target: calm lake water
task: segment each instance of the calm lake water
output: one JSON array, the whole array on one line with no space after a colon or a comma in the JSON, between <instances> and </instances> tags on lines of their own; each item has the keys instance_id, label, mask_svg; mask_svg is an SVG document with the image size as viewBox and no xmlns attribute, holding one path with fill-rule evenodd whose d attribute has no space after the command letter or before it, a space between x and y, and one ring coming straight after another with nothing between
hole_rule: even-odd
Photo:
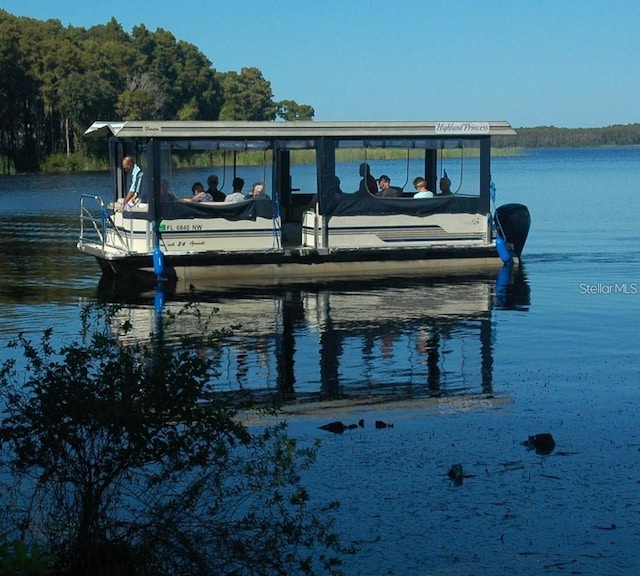
<instances>
[{"instance_id":1,"label":"calm lake water","mask_svg":"<svg viewBox=\"0 0 640 576\"><path fill-rule=\"evenodd\" d=\"M342 500L339 525L349 539L361 542L361 553L347 560L347 574L502 574L531 573L626 574L640 570L640 428L640 366L638 348L640 309L640 148L529 150L523 156L494 159L492 169L499 204L515 201L528 204L533 222L520 273L511 276L364 282L286 287L274 290L253 285L234 291L199 285L195 294L205 308L219 309L215 322L222 327L238 325L223 355L220 389L267 388L291 399L288 417L292 433L305 442L323 438L319 459L308 480L315 497ZM125 301L121 316L132 321L139 337L146 337L155 324L154 294L128 294L101 282L97 263L76 251L80 194L87 192L108 194L108 176L100 175L0 177L0 360L8 357L4 344L21 331L36 337L49 326L60 341L78 334L81 308L95 301ZM522 445L529 435L550 431L558 443L552 455L541 456ZM372 161L372 172L390 174L394 183L404 182L404 164ZM363 418L366 426L334 436L317 428L336 419L349 424ZM456 487L446 476L450 466L461 463L467 477ZM168 297L167 308L178 310L184 299L180 288ZM184 186L207 178L205 173L180 173ZM264 178L261 168L241 170L246 182ZM177 332L193 329L187 317L176 324ZM459 169L446 166L455 188ZM394 426L375 429L376 419Z\"/></svg>"}]
</instances>

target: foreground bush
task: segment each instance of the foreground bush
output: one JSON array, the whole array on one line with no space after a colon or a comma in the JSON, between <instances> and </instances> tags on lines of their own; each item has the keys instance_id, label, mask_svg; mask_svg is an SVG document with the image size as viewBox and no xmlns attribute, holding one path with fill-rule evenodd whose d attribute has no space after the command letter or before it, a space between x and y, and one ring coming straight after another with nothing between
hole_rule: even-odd
<instances>
[{"instance_id":1,"label":"foreground bush","mask_svg":"<svg viewBox=\"0 0 640 576\"><path fill-rule=\"evenodd\" d=\"M113 332L113 317L93 309L83 319L83 332L76 341L55 350L50 329L37 344L20 335L8 347L22 355L4 362L0 370L1 453L0 458L0 489L3 501L0 531L9 540L38 545L52 559L49 566L54 574L257 575L339 573L340 555L347 552L332 529L335 502L313 507L299 474L314 462L315 447L299 448L282 425L253 432L239 422L237 408L211 389L218 349L225 335L202 329L196 342L188 337L169 347L156 340L136 342L128 327Z\"/></svg>"}]
</instances>

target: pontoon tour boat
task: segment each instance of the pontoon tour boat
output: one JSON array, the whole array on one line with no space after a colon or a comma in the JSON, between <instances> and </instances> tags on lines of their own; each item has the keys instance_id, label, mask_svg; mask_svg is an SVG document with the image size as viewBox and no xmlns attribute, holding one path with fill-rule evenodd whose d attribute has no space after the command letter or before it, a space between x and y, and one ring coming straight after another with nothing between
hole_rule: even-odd
<instances>
[{"instance_id":1,"label":"pontoon tour boat","mask_svg":"<svg viewBox=\"0 0 640 576\"><path fill-rule=\"evenodd\" d=\"M132 273L151 274L156 280L177 279L188 282L205 278L229 281L267 279L281 281L374 276L468 274L518 263L531 225L529 213L525 205L509 203L492 210L491 137L516 134L508 122L297 122L131 121L94 123L85 134L110 140L111 197L85 193L81 198L79 250L96 258L104 274L123 278ZM267 194L234 202L190 202L185 178L204 180L213 172L226 184L248 170L247 157L255 164ZM130 186L123 164L125 157L132 157L143 172L141 190L130 206L123 204ZM423 176L434 197L414 197L413 176ZM379 190L374 176L385 172L395 186L392 197ZM189 171L178 166L204 166Z\"/></svg>"}]
</instances>

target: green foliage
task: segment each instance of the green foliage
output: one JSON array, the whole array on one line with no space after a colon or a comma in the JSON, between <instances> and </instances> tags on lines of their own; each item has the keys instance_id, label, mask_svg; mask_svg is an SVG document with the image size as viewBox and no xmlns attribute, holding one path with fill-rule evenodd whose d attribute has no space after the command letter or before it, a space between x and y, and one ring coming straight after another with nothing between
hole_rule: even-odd
<instances>
[{"instance_id":1,"label":"green foliage","mask_svg":"<svg viewBox=\"0 0 640 576\"><path fill-rule=\"evenodd\" d=\"M625 125L615 125L597 128L561 128L550 126L544 126L529 128L518 128L516 137L500 137L493 140L494 145L500 147L515 147L526 148L549 147L580 147L618 145L640 145L640 123Z\"/></svg>"},{"instance_id":2,"label":"green foliage","mask_svg":"<svg viewBox=\"0 0 640 576\"><path fill-rule=\"evenodd\" d=\"M15 175L16 171L15 165L13 161L6 156L0 154L0 174L7 175Z\"/></svg>"},{"instance_id":3,"label":"green foliage","mask_svg":"<svg viewBox=\"0 0 640 576\"><path fill-rule=\"evenodd\" d=\"M267 575L339 573L340 555L353 550L343 547L332 527L336 502L314 505L301 481L301 472L313 464L316 446L299 447L282 424L252 431L240 422L242 407L212 388L227 331L213 330L195 306L188 306L179 314L188 316L197 336L183 336L171 343L164 340L176 317L158 323L157 333L142 341L117 309L87 309L83 314L83 330L78 338L55 349L50 328L36 344L20 335L7 346L22 353L0 365L0 402L3 418L0 434L0 490L12 496L4 503L0 528L13 539L25 541L36 537L48 554L56 555L55 573L60 575L117 574Z\"/></svg>"},{"instance_id":4,"label":"green foliage","mask_svg":"<svg viewBox=\"0 0 640 576\"><path fill-rule=\"evenodd\" d=\"M179 110L177 116L178 120L186 121L197 120L199 113L199 108L196 100L192 99Z\"/></svg>"},{"instance_id":5,"label":"green foliage","mask_svg":"<svg viewBox=\"0 0 640 576\"><path fill-rule=\"evenodd\" d=\"M253 68L242 68L240 74L233 72L228 72L220 75L225 102L220 113L220 120L231 121L238 120L261 121L268 121L276 119L277 107L273 100L273 95L270 84L262 75L259 69Z\"/></svg>"},{"instance_id":6,"label":"green foliage","mask_svg":"<svg viewBox=\"0 0 640 576\"><path fill-rule=\"evenodd\" d=\"M52 567L56 560L55 556L43 555L38 544L34 543L28 546L19 540L14 540L10 542L0 536L0 573L4 576L22 576L43 575L52 574Z\"/></svg>"},{"instance_id":7,"label":"green foliage","mask_svg":"<svg viewBox=\"0 0 640 576\"><path fill-rule=\"evenodd\" d=\"M269 83L257 68L243 68L239 75L234 72L218 74L209 60L194 44L177 40L171 33L160 28L153 32L142 25L135 26L129 35L113 17L107 24L86 29L63 26L59 20L39 21L31 18L15 17L0 8L0 149L15 165L18 171L33 171L49 155L64 152L86 152L82 134L92 122L98 120L152 120L161 119L216 120L220 118L244 120L274 120L278 109ZM286 100L298 116L308 115L313 108ZM228 79L228 85L224 90L222 83Z\"/></svg>"},{"instance_id":8,"label":"green foliage","mask_svg":"<svg viewBox=\"0 0 640 576\"><path fill-rule=\"evenodd\" d=\"M66 172L75 173L79 172L102 171L108 170L108 166L105 159L98 158L91 156L87 156L77 153L71 154L58 154L52 155L46 158L40 167L42 171L49 173L61 173Z\"/></svg>"},{"instance_id":9,"label":"green foliage","mask_svg":"<svg viewBox=\"0 0 640 576\"><path fill-rule=\"evenodd\" d=\"M58 92L58 103L62 115L69 120L72 126L87 127L97 118L111 118L115 114L113 103L116 99L117 93L112 84L95 72L91 71L83 74L71 73L63 78L59 83ZM73 148L83 152L81 145L84 139L80 138Z\"/></svg>"},{"instance_id":10,"label":"green foliage","mask_svg":"<svg viewBox=\"0 0 640 576\"><path fill-rule=\"evenodd\" d=\"M144 81L147 77L143 76L139 86L133 79L131 83L131 89L120 94L116 106L116 111L121 119L128 120L151 119L156 119L158 108L157 99L154 95L155 91L153 85L144 86Z\"/></svg>"},{"instance_id":11,"label":"green foliage","mask_svg":"<svg viewBox=\"0 0 640 576\"><path fill-rule=\"evenodd\" d=\"M313 107L306 105L300 105L296 102L291 100L282 100L277 105L277 116L286 121L305 121L312 120L315 114Z\"/></svg>"}]
</instances>

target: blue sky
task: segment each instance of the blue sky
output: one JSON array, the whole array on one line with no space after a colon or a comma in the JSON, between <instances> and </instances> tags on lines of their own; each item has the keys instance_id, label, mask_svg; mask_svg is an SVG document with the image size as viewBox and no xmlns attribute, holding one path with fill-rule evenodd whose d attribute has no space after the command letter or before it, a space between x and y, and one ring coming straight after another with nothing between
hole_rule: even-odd
<instances>
[{"instance_id":1,"label":"blue sky","mask_svg":"<svg viewBox=\"0 0 640 576\"><path fill-rule=\"evenodd\" d=\"M197 46L219 71L239 70L243 67L258 67L271 84L275 100L288 99L313 106L318 120L507 120L515 127L550 125L566 127L593 127L640 122L640 2L636 0L528 0L138 0L120 3L79 0L0 0L0 7L15 15L41 19L58 19L65 25L84 27L107 23L113 16L129 33L135 25L143 24L152 31L160 27Z\"/></svg>"}]
</instances>

